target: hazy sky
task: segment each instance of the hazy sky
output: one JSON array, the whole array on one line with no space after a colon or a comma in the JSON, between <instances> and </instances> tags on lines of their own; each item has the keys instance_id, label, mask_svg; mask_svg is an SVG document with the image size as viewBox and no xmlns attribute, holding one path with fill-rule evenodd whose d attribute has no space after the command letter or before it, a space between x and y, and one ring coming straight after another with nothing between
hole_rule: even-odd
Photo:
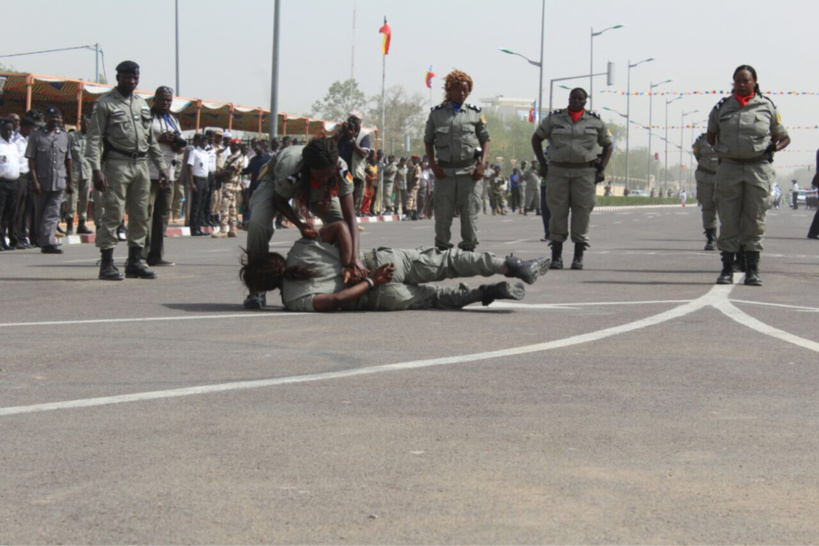
<instances>
[{"instance_id":1,"label":"hazy sky","mask_svg":"<svg viewBox=\"0 0 819 546\"><path fill-rule=\"evenodd\" d=\"M279 111L304 114L315 100L322 97L332 82L351 77L351 50L355 43L355 76L367 96L381 93L380 27L386 14L393 28L392 46L387 59L387 86L399 84L428 96L423 77L429 64L439 76L456 67L470 73L476 83L470 103L491 95L536 98L538 70L521 59L498 52L502 45L535 59L539 56L541 0L413 0L282 0L280 87ZM819 76L809 68L817 51L815 22L819 16L818 0L585 0L546 0L546 35L544 51L544 103L548 105L548 80L589 72L589 32L622 23L626 27L595 38L595 71L604 71L607 60L616 63L616 90L626 90L627 65L652 56L656 60L632 69L632 91L647 91L651 81L674 80L656 91L729 90L734 67L748 63L757 69L762 90L819 92ZM161 84L174 86L174 0L33 0L19 1L3 0L2 54L101 43L110 80L117 62L133 59L142 65L141 88L151 90ZM180 0L181 95L269 108L273 9L273 0ZM1 63L12 64L20 71L93 79L94 53L79 51L0 59ZM819 125L819 96L773 97L787 126ZM790 130L794 152L778 155L777 166L811 163L819 143L819 130ZM704 121L718 96L686 97L669 106L669 125L679 125L681 111L700 110L685 121ZM594 109L605 106L626 112L625 96L595 93ZM632 97L632 120L648 124L648 97ZM654 97L654 125L664 125L664 97ZM645 146L647 135L643 129L631 130L632 146ZM565 107L569 91L556 89L554 106ZM440 100L441 79L433 80L433 102ZM604 79L595 80L595 91L606 89ZM679 143L679 129L670 132L670 139ZM588 79L567 84L588 87ZM353 7L357 12L355 37L353 33ZM686 150L691 142L690 129L685 134ZM612 114L603 112L608 119L622 121Z\"/></svg>"}]
</instances>

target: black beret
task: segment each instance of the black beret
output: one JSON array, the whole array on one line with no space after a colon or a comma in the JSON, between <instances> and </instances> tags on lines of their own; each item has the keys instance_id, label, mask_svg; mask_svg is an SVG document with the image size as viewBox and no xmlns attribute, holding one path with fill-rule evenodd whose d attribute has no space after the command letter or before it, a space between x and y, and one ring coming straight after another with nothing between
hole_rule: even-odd
<instances>
[{"instance_id":1,"label":"black beret","mask_svg":"<svg viewBox=\"0 0 819 546\"><path fill-rule=\"evenodd\" d=\"M140 67L136 62L130 61L122 61L116 68L117 73L130 72L134 72L134 73L138 72Z\"/></svg>"},{"instance_id":2,"label":"black beret","mask_svg":"<svg viewBox=\"0 0 819 546\"><path fill-rule=\"evenodd\" d=\"M49 116L62 116L62 112L57 107L53 106L46 106L45 111L46 115Z\"/></svg>"}]
</instances>

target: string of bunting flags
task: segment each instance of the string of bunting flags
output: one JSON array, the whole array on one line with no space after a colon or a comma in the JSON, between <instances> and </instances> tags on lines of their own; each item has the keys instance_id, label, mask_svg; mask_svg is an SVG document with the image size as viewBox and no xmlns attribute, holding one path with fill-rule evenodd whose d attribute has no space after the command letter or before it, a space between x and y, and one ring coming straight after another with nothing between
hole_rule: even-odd
<instances>
[{"instance_id":1,"label":"string of bunting flags","mask_svg":"<svg viewBox=\"0 0 819 546\"><path fill-rule=\"evenodd\" d=\"M729 95L733 92L729 89L727 90L683 91L685 92L671 91L632 91L630 96L679 96L702 95ZM763 95L782 96L786 95L799 96L818 96L819 92L813 91L764 91ZM602 89L598 91L599 93L620 95L625 96L630 95L627 91Z\"/></svg>"}]
</instances>

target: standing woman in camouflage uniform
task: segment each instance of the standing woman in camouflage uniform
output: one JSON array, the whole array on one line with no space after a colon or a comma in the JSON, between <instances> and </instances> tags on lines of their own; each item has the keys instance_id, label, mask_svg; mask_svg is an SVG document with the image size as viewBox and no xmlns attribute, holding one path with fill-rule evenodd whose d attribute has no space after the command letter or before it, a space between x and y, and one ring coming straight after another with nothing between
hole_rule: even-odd
<instances>
[{"instance_id":1,"label":"standing woman in camouflage uniform","mask_svg":"<svg viewBox=\"0 0 819 546\"><path fill-rule=\"evenodd\" d=\"M746 261L745 285L762 286L758 266L764 233L766 212L769 205L771 185L774 179L773 154L789 145L790 139L773 102L761 94L755 69L747 65L741 65L734 72L733 94L721 100L713 109L709 117L707 139L714 148L719 159L715 180L715 200L720 223L718 246L722 253L723 267L716 284L731 284L733 280L733 265L735 254L744 249Z\"/></svg>"},{"instance_id":2,"label":"standing woman in camouflage uniform","mask_svg":"<svg viewBox=\"0 0 819 546\"><path fill-rule=\"evenodd\" d=\"M702 208L702 220L704 232L707 240L704 250L716 250L716 229L717 225L716 214L716 206L714 200L714 183L718 162L717 156L712 146L708 143L705 132L697 138L692 147L694 155L698 163L695 175L697 186L697 199Z\"/></svg>"},{"instance_id":3,"label":"standing woman in camouflage uniform","mask_svg":"<svg viewBox=\"0 0 819 546\"><path fill-rule=\"evenodd\" d=\"M435 224L435 246L440 250L451 249L451 224L457 210L460 214L462 240L458 245L462 250L473 251L479 243L477 221L482 191L481 182L485 171L490 139L486 124L486 119L479 107L464 102L473 89L473 81L468 74L454 69L445 79L445 99L443 103L433 108L427 121L424 140L426 152L436 179L434 206Z\"/></svg>"},{"instance_id":4,"label":"standing woman in camouflage uniform","mask_svg":"<svg viewBox=\"0 0 819 546\"><path fill-rule=\"evenodd\" d=\"M543 120L532 136L532 146L541 167L541 176L546 177L546 202L551 214L549 230L552 250L552 269L563 269L562 254L563 243L569 238L569 213L571 210L571 240L575 243L572 269L582 269L584 252L589 243L588 235L590 216L595 204L596 184L605 180L604 171L612 153L612 139L607 127L598 114L584 109L588 94L581 88L575 88L570 93L568 109L553 111ZM544 139L550 140L550 158L547 166L542 145Z\"/></svg>"}]
</instances>

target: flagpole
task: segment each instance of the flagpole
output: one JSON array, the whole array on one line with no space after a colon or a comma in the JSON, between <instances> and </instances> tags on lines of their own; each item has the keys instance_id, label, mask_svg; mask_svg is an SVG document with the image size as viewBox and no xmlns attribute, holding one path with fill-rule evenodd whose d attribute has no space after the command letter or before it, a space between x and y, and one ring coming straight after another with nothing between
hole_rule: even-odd
<instances>
[{"instance_id":1,"label":"flagpole","mask_svg":"<svg viewBox=\"0 0 819 546\"><path fill-rule=\"evenodd\" d=\"M385 123L385 82L386 60L386 52L382 51L382 94L381 131L381 148L385 149L386 138ZM387 19L384 15L384 25L388 24L387 23Z\"/></svg>"}]
</instances>

